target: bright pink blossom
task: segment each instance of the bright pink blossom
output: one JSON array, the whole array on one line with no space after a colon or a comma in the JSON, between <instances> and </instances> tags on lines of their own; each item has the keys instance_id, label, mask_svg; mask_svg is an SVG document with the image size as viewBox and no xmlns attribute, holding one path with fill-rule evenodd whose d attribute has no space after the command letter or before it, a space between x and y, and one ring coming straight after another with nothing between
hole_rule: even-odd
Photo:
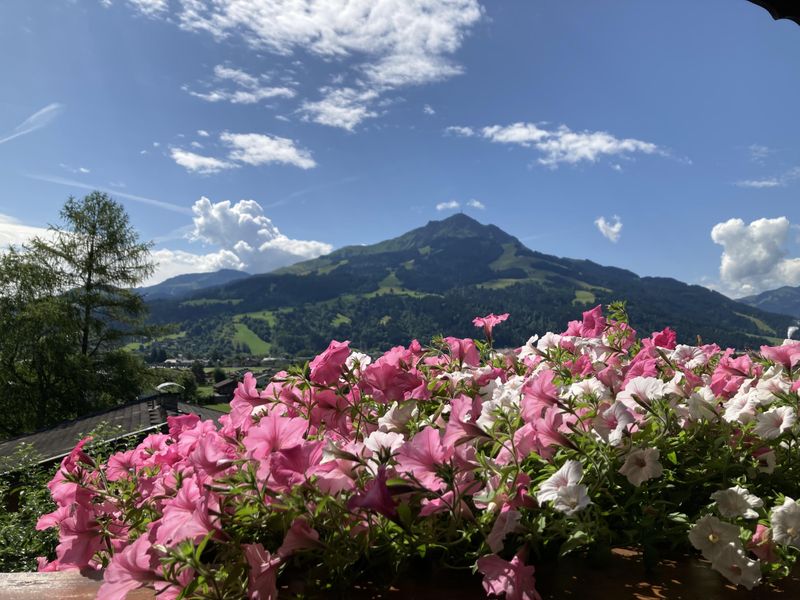
<instances>
[{"instance_id":1,"label":"bright pink blossom","mask_svg":"<svg viewBox=\"0 0 800 600\"><path fill-rule=\"evenodd\" d=\"M152 529L137 539L114 557L104 574L104 582L98 593L98 598L109 600L124 600L129 592L156 580L160 563L153 547Z\"/></svg>"},{"instance_id":2,"label":"bright pink blossom","mask_svg":"<svg viewBox=\"0 0 800 600\"><path fill-rule=\"evenodd\" d=\"M418 433L401 447L396 456L399 471L412 474L421 485L430 490L437 491L442 489L446 483L440 476L440 469L449 462L453 455L453 446L443 446L441 432L433 427L426 427Z\"/></svg>"},{"instance_id":3,"label":"bright pink blossom","mask_svg":"<svg viewBox=\"0 0 800 600\"><path fill-rule=\"evenodd\" d=\"M277 584L278 569L282 561L280 556L272 555L260 544L244 544L242 547L249 567L248 582L248 600L278 600Z\"/></svg>"},{"instance_id":4,"label":"bright pink blossom","mask_svg":"<svg viewBox=\"0 0 800 600\"><path fill-rule=\"evenodd\" d=\"M478 366L480 359L480 355L473 339L466 338L462 339L453 337L447 337L443 339L449 347L451 359L454 361L464 365L474 367Z\"/></svg>"},{"instance_id":5,"label":"bright pink blossom","mask_svg":"<svg viewBox=\"0 0 800 600\"><path fill-rule=\"evenodd\" d=\"M336 383L342 374L347 357L350 355L349 341L340 342L334 340L329 343L328 348L312 360L310 364L310 379L314 382L323 385L330 385Z\"/></svg>"},{"instance_id":6,"label":"bright pink blossom","mask_svg":"<svg viewBox=\"0 0 800 600\"><path fill-rule=\"evenodd\" d=\"M800 361L800 343L793 343L780 346L772 347L764 345L760 349L762 356L776 363L781 365L788 370L794 368Z\"/></svg>"},{"instance_id":7,"label":"bright pink blossom","mask_svg":"<svg viewBox=\"0 0 800 600\"><path fill-rule=\"evenodd\" d=\"M498 315L493 314L495 313L491 313L484 317L477 317L473 319L473 324L477 327L483 327L486 338L491 340L494 327L508 319L510 313L505 313Z\"/></svg>"}]
</instances>

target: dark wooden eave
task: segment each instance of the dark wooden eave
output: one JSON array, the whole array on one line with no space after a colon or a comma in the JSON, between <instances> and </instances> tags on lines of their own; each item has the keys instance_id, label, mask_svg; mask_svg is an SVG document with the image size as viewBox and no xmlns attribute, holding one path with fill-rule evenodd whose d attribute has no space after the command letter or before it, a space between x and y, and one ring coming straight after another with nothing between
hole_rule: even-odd
<instances>
[{"instance_id":1,"label":"dark wooden eave","mask_svg":"<svg viewBox=\"0 0 800 600\"><path fill-rule=\"evenodd\" d=\"M791 20L800 25L800 1L796 0L747 0L752 3L762 7L776 20L785 19Z\"/></svg>"}]
</instances>

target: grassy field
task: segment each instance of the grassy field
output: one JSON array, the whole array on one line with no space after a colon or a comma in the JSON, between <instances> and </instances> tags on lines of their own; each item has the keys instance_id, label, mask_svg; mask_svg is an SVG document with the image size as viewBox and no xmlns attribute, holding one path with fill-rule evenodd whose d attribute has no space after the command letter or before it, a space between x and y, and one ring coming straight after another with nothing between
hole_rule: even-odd
<instances>
[{"instance_id":1,"label":"grassy field","mask_svg":"<svg viewBox=\"0 0 800 600\"><path fill-rule=\"evenodd\" d=\"M222 412L226 413L230 413L230 405L226 403L219 403L217 404L210 404L204 405L205 407Z\"/></svg>"},{"instance_id":2,"label":"grassy field","mask_svg":"<svg viewBox=\"0 0 800 600\"><path fill-rule=\"evenodd\" d=\"M235 334L233 338L234 343L241 343L245 345L249 348L251 354L258 355L269 355L271 352L271 345L259 338L257 334L250 329L243 323L238 322L234 324L235 330Z\"/></svg>"}]
</instances>

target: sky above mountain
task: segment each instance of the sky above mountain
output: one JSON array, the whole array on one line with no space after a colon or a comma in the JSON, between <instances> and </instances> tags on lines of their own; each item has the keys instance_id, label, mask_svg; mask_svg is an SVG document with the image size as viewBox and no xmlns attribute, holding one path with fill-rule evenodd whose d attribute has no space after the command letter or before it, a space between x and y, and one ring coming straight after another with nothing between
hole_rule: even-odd
<instances>
[{"instance_id":1,"label":"sky above mountain","mask_svg":"<svg viewBox=\"0 0 800 600\"><path fill-rule=\"evenodd\" d=\"M377 242L460 210L504 229L535 250L627 268L642 275L670 276L739 296L783 285L800 285L798 190L800 186L800 124L795 117L799 85L800 27L788 21L774 22L765 11L743 0L675 0L659 3L630 0L512 0L491 3L474 0L292 0L5 0L0 6L0 170L0 245L23 240L55 220L65 198L102 188L124 204L143 239L154 240L159 269L151 284L174 274L230 268L261 272L346 245Z\"/></svg>"}]
</instances>

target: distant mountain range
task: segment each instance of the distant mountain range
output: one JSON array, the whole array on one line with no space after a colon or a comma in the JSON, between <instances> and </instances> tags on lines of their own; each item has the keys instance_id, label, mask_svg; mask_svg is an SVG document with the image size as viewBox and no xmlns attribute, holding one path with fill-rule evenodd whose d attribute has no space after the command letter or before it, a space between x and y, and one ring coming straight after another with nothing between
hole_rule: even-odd
<instances>
[{"instance_id":1,"label":"distant mountain range","mask_svg":"<svg viewBox=\"0 0 800 600\"><path fill-rule=\"evenodd\" d=\"M162 299L166 298L177 299L183 298L194 292L207 288L226 284L239 279L249 277L250 273L229 269L223 269L215 272L186 274L173 277L153 286L137 288L135 291L144 296L147 300Z\"/></svg>"},{"instance_id":2,"label":"distant mountain range","mask_svg":"<svg viewBox=\"0 0 800 600\"><path fill-rule=\"evenodd\" d=\"M776 289L763 292L759 294L738 299L739 302L767 311L790 315L800 319L800 286L796 287L785 286Z\"/></svg>"},{"instance_id":3,"label":"distant mountain range","mask_svg":"<svg viewBox=\"0 0 800 600\"><path fill-rule=\"evenodd\" d=\"M583 310L615 300L627 300L632 325L644 334L670 325L684 342L694 343L699 339L742 348L780 342L793 319L739 303L709 289L668 278L642 277L624 269L602 266L587 260L561 258L533 251L494 225L484 225L461 213L440 221L434 221L391 240L367 246L348 246L321 257L265 274L248 276L228 271L226 283L180 295L184 288L173 284L147 296L153 323L173 325L174 334L130 346L146 353L159 345L170 353L200 356L262 355L311 355L323 349L331 338L352 340L354 347L364 350L381 350L416 338L425 341L438 334L462 336L479 335L470 322L478 314L509 312L512 317L497 330L496 342L504 347L522 345L531 334L563 330L570 319L579 318ZM192 275L188 285L201 285Z\"/></svg>"}]
</instances>

